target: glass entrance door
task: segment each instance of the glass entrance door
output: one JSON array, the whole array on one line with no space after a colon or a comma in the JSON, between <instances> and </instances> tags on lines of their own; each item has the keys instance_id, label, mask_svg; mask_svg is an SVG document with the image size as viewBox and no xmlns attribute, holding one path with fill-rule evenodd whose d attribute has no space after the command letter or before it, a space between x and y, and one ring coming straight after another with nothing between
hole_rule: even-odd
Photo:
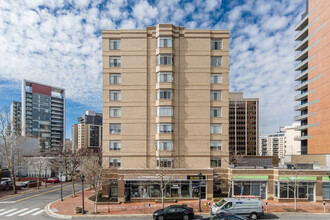
<instances>
[{"instance_id":1,"label":"glass entrance door","mask_svg":"<svg viewBox=\"0 0 330 220\"><path fill-rule=\"evenodd\" d=\"M309 202L310 201L314 201L314 184L313 183L309 183L308 186L308 192L307 193Z\"/></svg>"}]
</instances>

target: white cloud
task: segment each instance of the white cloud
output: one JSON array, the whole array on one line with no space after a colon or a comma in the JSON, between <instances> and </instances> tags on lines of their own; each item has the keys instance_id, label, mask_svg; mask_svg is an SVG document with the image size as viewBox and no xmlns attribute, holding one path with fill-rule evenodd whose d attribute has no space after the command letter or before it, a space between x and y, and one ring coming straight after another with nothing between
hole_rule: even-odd
<instances>
[{"instance_id":1,"label":"white cloud","mask_svg":"<svg viewBox=\"0 0 330 220\"><path fill-rule=\"evenodd\" d=\"M100 34L101 29L115 29L120 28L127 29L142 28L159 23L172 23L190 28L231 29L230 60L230 79L231 91L243 91L246 97L255 97L260 98L260 123L261 133L273 132L277 130L279 126L290 124L296 114L293 110L294 102L292 98L296 94L293 90L294 64L294 27L305 10L304 6L305 0L285 1L280 0L264 1L247 0L241 5L240 1L210 0L196 0L183 2L179 0L134 1L120 0L105 1L99 0L65 0L33 0L18 1L0 0L0 96L5 97L3 88L14 87L20 90L19 81L24 78L43 83L66 88L67 98L75 102L81 103L98 110L102 109L101 39ZM11 83L1 84L3 80ZM67 3L72 3L69 8Z\"/></svg>"}]
</instances>

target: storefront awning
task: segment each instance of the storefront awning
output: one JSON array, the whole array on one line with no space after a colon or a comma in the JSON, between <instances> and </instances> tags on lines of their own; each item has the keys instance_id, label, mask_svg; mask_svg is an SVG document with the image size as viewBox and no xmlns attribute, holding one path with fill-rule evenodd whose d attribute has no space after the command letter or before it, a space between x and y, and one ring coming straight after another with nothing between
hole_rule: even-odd
<instances>
[{"instance_id":1,"label":"storefront awning","mask_svg":"<svg viewBox=\"0 0 330 220\"><path fill-rule=\"evenodd\" d=\"M269 178L269 176L265 175L240 175L236 176L233 176L233 179L236 180L268 180Z\"/></svg>"},{"instance_id":2,"label":"storefront awning","mask_svg":"<svg viewBox=\"0 0 330 220\"><path fill-rule=\"evenodd\" d=\"M330 183L330 177L322 177L322 181L329 181Z\"/></svg>"},{"instance_id":3,"label":"storefront awning","mask_svg":"<svg viewBox=\"0 0 330 220\"><path fill-rule=\"evenodd\" d=\"M311 176L313 177L309 176L308 177L304 176L296 176L298 177L292 176L280 176L279 179L281 181L296 181L294 180L299 181L316 181L317 179L317 177Z\"/></svg>"}]
</instances>

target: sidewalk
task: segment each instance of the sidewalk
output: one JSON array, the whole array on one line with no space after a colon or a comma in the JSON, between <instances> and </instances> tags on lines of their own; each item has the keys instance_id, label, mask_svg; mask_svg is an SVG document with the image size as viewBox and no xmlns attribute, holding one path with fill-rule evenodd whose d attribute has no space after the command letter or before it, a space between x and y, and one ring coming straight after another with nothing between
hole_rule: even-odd
<instances>
[{"instance_id":1,"label":"sidewalk","mask_svg":"<svg viewBox=\"0 0 330 220\"><path fill-rule=\"evenodd\" d=\"M110 214L108 211L108 205L98 205L98 215L136 215L147 214L151 215L155 210L160 209L162 205L159 203L150 202L150 207L148 206L149 202L144 203L142 202L136 202L132 203L128 203L122 204L110 205ZM56 201L52 203L48 206L48 212L57 214L61 215L76 216L80 216L83 214L74 214L74 207L82 207L82 196L81 192L77 193L75 198L72 198L71 196L64 198L64 201ZM297 212L312 213L323 213L324 209L322 203L310 202L301 202L297 204ZM293 202L287 203L280 203L273 201L268 201L267 212L293 212L294 204ZM87 201L87 198L94 194L94 190L85 190L85 204L84 204L87 215L91 215L94 211L94 206L91 202ZM174 203L166 203L165 206L168 206L174 204L180 204L184 203L193 208L195 213L198 214L198 200L190 200L182 202ZM202 213L209 213L209 208L205 207L204 203L207 201L203 200L202 203ZM330 204L326 204L326 212L329 214ZM266 211L265 204L264 200L264 210Z\"/></svg>"}]
</instances>

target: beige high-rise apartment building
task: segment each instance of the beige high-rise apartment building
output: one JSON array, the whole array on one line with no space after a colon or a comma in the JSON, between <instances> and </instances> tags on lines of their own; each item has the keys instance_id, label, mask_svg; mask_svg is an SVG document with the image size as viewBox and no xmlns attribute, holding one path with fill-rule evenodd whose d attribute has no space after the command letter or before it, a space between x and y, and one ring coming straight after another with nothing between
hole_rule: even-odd
<instances>
[{"instance_id":1,"label":"beige high-rise apartment building","mask_svg":"<svg viewBox=\"0 0 330 220\"><path fill-rule=\"evenodd\" d=\"M296 31L300 31L295 35L295 40L299 41L294 49L298 52L294 60L299 62L294 69L300 72L295 76L295 80L300 82L294 88L301 93L295 96L295 101L300 101L299 105L295 105L295 110L301 113L295 117L295 121L300 121L301 123L297 130L301 131L301 136L296 139L301 141L301 154L330 154L330 107L330 58L329 54L330 48L330 0L306 0L306 11L301 17L301 19L296 26Z\"/></svg>"},{"instance_id":2,"label":"beige high-rise apartment building","mask_svg":"<svg viewBox=\"0 0 330 220\"><path fill-rule=\"evenodd\" d=\"M160 24L155 26L137 30L103 30L102 35L103 82L103 158L104 176L103 180L104 194L108 193L112 199L122 201L142 199L144 196L148 198L160 198L160 181L169 181L164 195L169 198L198 198L199 172L201 175L202 198L212 198L215 193L227 190L226 184L228 177L228 120L229 102L228 98L229 88L229 30L191 30L169 24Z\"/></svg>"}]
</instances>

